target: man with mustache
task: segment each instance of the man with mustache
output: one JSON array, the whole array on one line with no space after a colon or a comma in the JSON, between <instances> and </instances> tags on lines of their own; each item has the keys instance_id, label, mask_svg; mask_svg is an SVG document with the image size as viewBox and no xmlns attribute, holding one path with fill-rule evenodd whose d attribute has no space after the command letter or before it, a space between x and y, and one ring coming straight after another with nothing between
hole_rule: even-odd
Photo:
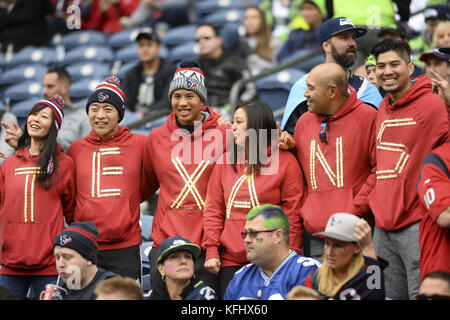
<instances>
[{"instance_id":1,"label":"man with mustache","mask_svg":"<svg viewBox=\"0 0 450 320\"><path fill-rule=\"evenodd\" d=\"M377 108L381 102L382 98L377 88L370 83L364 77L355 75L349 68L354 64L357 57L356 53L357 49L355 39L363 36L367 33L366 29L355 27L353 23L348 19L344 17L338 17L326 21L320 28L319 33L320 43L322 43L322 49L327 62L333 62L339 64L345 71L347 75L349 85L353 87L357 94L357 98L365 103ZM291 90L287 101L284 115L281 124L281 128L293 135L296 124L301 115L307 111L306 99L303 95L306 89L306 79L309 74L306 74L295 83Z\"/></svg>"}]
</instances>

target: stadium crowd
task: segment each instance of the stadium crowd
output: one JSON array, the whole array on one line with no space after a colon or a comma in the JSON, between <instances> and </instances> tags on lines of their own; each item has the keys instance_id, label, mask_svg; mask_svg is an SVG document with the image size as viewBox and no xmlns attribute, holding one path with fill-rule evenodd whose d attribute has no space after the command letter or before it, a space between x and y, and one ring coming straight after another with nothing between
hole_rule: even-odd
<instances>
[{"instance_id":1,"label":"stadium crowd","mask_svg":"<svg viewBox=\"0 0 450 320\"><path fill-rule=\"evenodd\" d=\"M450 7L446 0L403 1L279 0L0 0L0 299L67 300L407 300L450 299Z\"/></svg>"}]
</instances>

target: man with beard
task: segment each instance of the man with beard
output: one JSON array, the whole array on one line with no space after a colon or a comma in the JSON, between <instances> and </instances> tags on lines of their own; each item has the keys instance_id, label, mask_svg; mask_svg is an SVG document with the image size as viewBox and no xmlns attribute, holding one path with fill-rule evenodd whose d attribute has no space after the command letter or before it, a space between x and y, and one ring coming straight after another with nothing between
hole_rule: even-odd
<instances>
[{"instance_id":1,"label":"man with beard","mask_svg":"<svg viewBox=\"0 0 450 320\"><path fill-rule=\"evenodd\" d=\"M357 49L355 39L365 35L368 30L361 28L356 28L350 20L344 17L340 17L327 20L319 29L319 36L326 62L333 62L339 64L344 70L348 76L348 84L354 88L357 94L357 98L365 103L377 108L380 103L382 98L377 88L371 84L368 80L361 76L355 75L349 68L354 64L357 57ZM306 99L303 95L306 89L306 79L309 74L306 74L295 83L290 92L281 125L281 128L291 134L294 132L296 123L300 116L308 110L306 103Z\"/></svg>"}]
</instances>

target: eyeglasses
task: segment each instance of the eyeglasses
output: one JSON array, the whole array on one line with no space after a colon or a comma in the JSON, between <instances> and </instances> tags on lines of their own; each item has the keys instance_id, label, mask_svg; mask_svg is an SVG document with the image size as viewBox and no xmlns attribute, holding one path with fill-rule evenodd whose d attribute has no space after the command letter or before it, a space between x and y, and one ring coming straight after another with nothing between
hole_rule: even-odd
<instances>
[{"instance_id":1,"label":"eyeglasses","mask_svg":"<svg viewBox=\"0 0 450 320\"><path fill-rule=\"evenodd\" d=\"M323 119L320 125L322 128L320 132L319 133L319 137L321 142L327 144L329 136L329 129L328 122L330 119L329 117L325 117L327 118Z\"/></svg>"},{"instance_id":2,"label":"eyeglasses","mask_svg":"<svg viewBox=\"0 0 450 320\"><path fill-rule=\"evenodd\" d=\"M270 230L252 231L245 231L241 232L241 235L244 240L248 235L250 238L251 239L255 239L257 237L258 233L273 232L279 229L274 229Z\"/></svg>"},{"instance_id":3,"label":"eyeglasses","mask_svg":"<svg viewBox=\"0 0 450 320\"><path fill-rule=\"evenodd\" d=\"M202 40L209 40L213 38L215 36L202 36L204 37L199 37L195 38L195 40L197 43L201 41Z\"/></svg>"}]
</instances>

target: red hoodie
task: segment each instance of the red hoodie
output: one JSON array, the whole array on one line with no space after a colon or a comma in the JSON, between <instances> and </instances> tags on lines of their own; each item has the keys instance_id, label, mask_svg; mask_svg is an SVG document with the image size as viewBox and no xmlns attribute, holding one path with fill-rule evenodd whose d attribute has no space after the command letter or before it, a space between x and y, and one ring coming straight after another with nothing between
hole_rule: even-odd
<instances>
[{"instance_id":1,"label":"red hoodie","mask_svg":"<svg viewBox=\"0 0 450 320\"><path fill-rule=\"evenodd\" d=\"M321 142L319 138L320 126L323 116L308 112L303 115L296 124L294 136L297 147L297 157L303 170L308 188L308 193L304 204L301 209L302 218L306 231L310 234L323 231L330 216L335 213L340 212L352 213L364 217L368 220L373 220L368 203L367 198L374 185L376 161L375 156L375 125L377 112L374 108L365 104L358 99L355 90L349 86L351 93L342 107L328 122L329 136L327 144Z\"/></svg>"},{"instance_id":2,"label":"red hoodie","mask_svg":"<svg viewBox=\"0 0 450 320\"><path fill-rule=\"evenodd\" d=\"M300 254L303 243L303 229L299 211L303 195L303 176L300 168L294 156L289 151L276 151L271 159L270 164L263 166L259 175L245 175L246 164L238 164L236 173L232 165L226 162L215 165L208 187L205 212L203 245L206 249L206 259L215 258L221 258L221 267L234 266L241 266L248 263L244 243L241 234L245 225L247 213L254 207L265 204L272 204L280 206L287 215L290 222L290 247ZM273 170L263 175L263 169L269 169L272 164ZM230 152L223 155L224 161L230 158Z\"/></svg>"},{"instance_id":3,"label":"red hoodie","mask_svg":"<svg viewBox=\"0 0 450 320\"><path fill-rule=\"evenodd\" d=\"M119 126L118 130L113 137L102 139L92 130L89 135L72 143L67 153L75 160L76 171L77 194L74 221L92 221L98 229L99 235L99 250L106 250L126 248L141 244L142 240L139 223L140 215L140 202L149 195L143 182L143 146L146 139L145 135L131 133L127 127Z\"/></svg>"},{"instance_id":4,"label":"red hoodie","mask_svg":"<svg viewBox=\"0 0 450 320\"><path fill-rule=\"evenodd\" d=\"M209 113L209 117L191 134L179 128L176 122L176 115L172 113L164 124L160 127L151 131L145 145L145 167L146 179L153 190L159 186L160 190L157 207L152 227L152 239L155 247L159 247L162 241L170 237L177 235L187 238L192 242L201 245L203 233L203 213L208 182L216 159L221 156L226 147L226 127L217 125L219 115L207 107L202 107L201 111Z\"/></svg>"},{"instance_id":5,"label":"red hoodie","mask_svg":"<svg viewBox=\"0 0 450 320\"><path fill-rule=\"evenodd\" d=\"M432 94L431 87L431 81L426 74L415 79L414 83L404 95L394 103L391 103L390 95L386 96L380 104L377 120L377 167L375 187L369 197L369 203L375 217L376 226L386 231L394 231L402 229L420 221L422 217L426 212L425 208L420 205L416 190L416 186L421 165L426 155L434 148L447 141L449 127L446 107L438 95Z\"/></svg>"},{"instance_id":6,"label":"red hoodie","mask_svg":"<svg viewBox=\"0 0 450 320\"><path fill-rule=\"evenodd\" d=\"M68 220L73 214L76 193L75 184L75 168L74 161L64 153L62 148L58 146L58 169L53 175L52 186L47 190L35 182L35 173L38 168L36 164L37 156L30 154L27 147L19 150L12 156L6 159L0 167L0 220L1 224L0 233L1 252L0 259L1 268L0 273L11 275L57 275L53 249L53 243L56 237L64 228L64 215Z\"/></svg>"}]
</instances>

